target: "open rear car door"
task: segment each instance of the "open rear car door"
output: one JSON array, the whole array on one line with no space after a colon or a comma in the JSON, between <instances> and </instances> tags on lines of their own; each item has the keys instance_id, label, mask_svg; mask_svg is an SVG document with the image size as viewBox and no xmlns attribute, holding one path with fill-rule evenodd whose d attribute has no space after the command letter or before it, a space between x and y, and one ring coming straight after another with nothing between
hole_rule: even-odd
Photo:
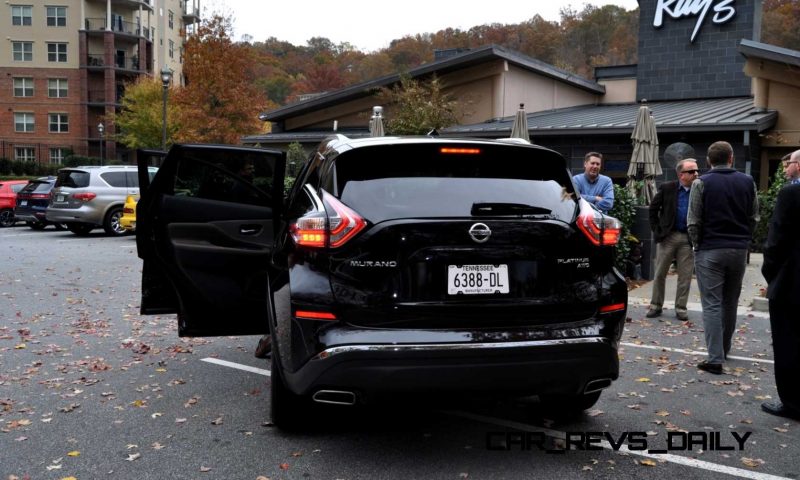
<instances>
[{"instance_id":1,"label":"open rear car door","mask_svg":"<svg viewBox=\"0 0 800 480\"><path fill-rule=\"evenodd\" d=\"M150 185L141 184L141 197L137 205L137 246L139 258L143 258L141 314L178 313L179 336L201 336L259 334L268 332L268 285L272 250L283 201L285 154L278 150L215 145L176 145L171 148ZM151 160L144 156L139 162L140 179Z\"/></svg>"}]
</instances>

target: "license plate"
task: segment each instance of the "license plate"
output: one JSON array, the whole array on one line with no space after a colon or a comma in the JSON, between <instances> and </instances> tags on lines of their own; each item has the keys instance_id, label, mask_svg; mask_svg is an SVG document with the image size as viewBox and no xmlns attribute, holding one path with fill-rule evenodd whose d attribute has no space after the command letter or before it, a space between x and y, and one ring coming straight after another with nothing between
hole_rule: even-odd
<instances>
[{"instance_id":1,"label":"license plate","mask_svg":"<svg viewBox=\"0 0 800 480\"><path fill-rule=\"evenodd\" d=\"M508 270L508 266L504 264L500 265L448 265L448 294L452 295L463 294L471 295L480 294L494 294L496 293L505 294L509 293Z\"/></svg>"},{"instance_id":2,"label":"license plate","mask_svg":"<svg viewBox=\"0 0 800 480\"><path fill-rule=\"evenodd\" d=\"M27 204L27 200L21 200L20 202L20 206L26 206Z\"/></svg>"},{"instance_id":3,"label":"license plate","mask_svg":"<svg viewBox=\"0 0 800 480\"><path fill-rule=\"evenodd\" d=\"M65 200L65 196L63 195L57 195L56 200L58 202L63 202Z\"/></svg>"}]
</instances>

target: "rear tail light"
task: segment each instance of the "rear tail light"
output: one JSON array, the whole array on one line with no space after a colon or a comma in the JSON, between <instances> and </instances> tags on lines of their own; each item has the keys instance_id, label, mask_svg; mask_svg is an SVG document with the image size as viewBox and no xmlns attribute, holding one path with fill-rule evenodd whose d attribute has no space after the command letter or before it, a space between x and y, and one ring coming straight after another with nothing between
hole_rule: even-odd
<instances>
[{"instance_id":1,"label":"rear tail light","mask_svg":"<svg viewBox=\"0 0 800 480\"><path fill-rule=\"evenodd\" d=\"M317 210L300 218L290 226L290 232L295 242L299 245L316 248L322 248L326 247L335 248L343 245L366 227L366 220L357 213L323 190L322 195L322 202L325 210Z\"/></svg>"},{"instance_id":2,"label":"rear tail light","mask_svg":"<svg viewBox=\"0 0 800 480\"><path fill-rule=\"evenodd\" d=\"M576 222L578 227L594 245L601 246L609 246L617 244L620 237L622 225L620 221L615 218L603 214L590 207L588 203L581 201L581 211Z\"/></svg>"},{"instance_id":3,"label":"rear tail light","mask_svg":"<svg viewBox=\"0 0 800 480\"><path fill-rule=\"evenodd\" d=\"M89 192L86 192L82 193L76 193L72 195L74 199L80 200L86 202L93 200L97 195L95 193Z\"/></svg>"},{"instance_id":4,"label":"rear tail light","mask_svg":"<svg viewBox=\"0 0 800 480\"><path fill-rule=\"evenodd\" d=\"M602 306L599 308L600 313L607 313L624 310L626 307L626 303L616 303L618 304L614 304Z\"/></svg>"},{"instance_id":5,"label":"rear tail light","mask_svg":"<svg viewBox=\"0 0 800 480\"><path fill-rule=\"evenodd\" d=\"M31 194L29 198L34 199L49 199L51 195L47 194Z\"/></svg>"},{"instance_id":6,"label":"rear tail light","mask_svg":"<svg viewBox=\"0 0 800 480\"><path fill-rule=\"evenodd\" d=\"M334 321L337 319L334 313L329 312L311 311L297 310L295 313L295 317L301 319L323 320Z\"/></svg>"}]
</instances>

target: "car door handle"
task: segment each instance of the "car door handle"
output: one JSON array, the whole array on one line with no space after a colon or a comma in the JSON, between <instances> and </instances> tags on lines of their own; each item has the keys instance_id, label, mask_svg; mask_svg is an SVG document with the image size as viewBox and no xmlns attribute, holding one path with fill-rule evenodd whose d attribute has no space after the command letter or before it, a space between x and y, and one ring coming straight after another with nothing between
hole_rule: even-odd
<instances>
[{"instance_id":1,"label":"car door handle","mask_svg":"<svg viewBox=\"0 0 800 480\"><path fill-rule=\"evenodd\" d=\"M260 225L242 225L240 228L239 233L243 235L256 235L261 232L262 228Z\"/></svg>"}]
</instances>

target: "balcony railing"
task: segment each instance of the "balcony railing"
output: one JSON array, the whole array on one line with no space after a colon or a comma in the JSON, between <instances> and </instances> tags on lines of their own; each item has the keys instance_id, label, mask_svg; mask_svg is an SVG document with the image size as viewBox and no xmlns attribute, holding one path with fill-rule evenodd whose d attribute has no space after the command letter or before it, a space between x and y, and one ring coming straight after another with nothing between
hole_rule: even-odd
<instances>
[{"instance_id":1,"label":"balcony railing","mask_svg":"<svg viewBox=\"0 0 800 480\"><path fill-rule=\"evenodd\" d=\"M121 33L137 36L142 36L149 40L150 38L150 30L132 22L128 22L118 19L111 22L111 31ZM86 31L103 31L108 30L107 23L105 18L86 18Z\"/></svg>"},{"instance_id":2,"label":"balcony railing","mask_svg":"<svg viewBox=\"0 0 800 480\"><path fill-rule=\"evenodd\" d=\"M124 57L126 58L115 57L112 64L115 68L139 71L139 58L134 56L130 58ZM100 67L105 66L105 58L103 54L87 54L87 65L91 67Z\"/></svg>"},{"instance_id":3,"label":"balcony railing","mask_svg":"<svg viewBox=\"0 0 800 480\"><path fill-rule=\"evenodd\" d=\"M87 93L87 99L88 103L106 103L106 96L104 90L89 90ZM123 90L118 90L114 102L119 104L124 93Z\"/></svg>"}]
</instances>

